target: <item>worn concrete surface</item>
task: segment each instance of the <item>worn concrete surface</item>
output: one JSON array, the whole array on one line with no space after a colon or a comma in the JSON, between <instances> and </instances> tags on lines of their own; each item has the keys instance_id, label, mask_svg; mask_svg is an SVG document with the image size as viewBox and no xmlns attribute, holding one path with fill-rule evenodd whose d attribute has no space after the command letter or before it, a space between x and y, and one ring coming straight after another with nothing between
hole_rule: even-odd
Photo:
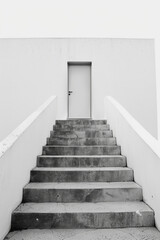
<instances>
[{"instance_id":1,"label":"worn concrete surface","mask_svg":"<svg viewBox=\"0 0 160 240\"><path fill-rule=\"evenodd\" d=\"M129 168L125 167L118 167L114 168L108 167L97 167L85 168L87 167L81 168L45 168L41 167L39 168L34 168L31 172L31 182L116 182L133 181L133 170Z\"/></svg>"},{"instance_id":2,"label":"worn concrete surface","mask_svg":"<svg viewBox=\"0 0 160 240\"><path fill-rule=\"evenodd\" d=\"M57 137L57 138L55 137L53 138L48 138L47 141L47 145L58 145L67 146L65 145L70 146L87 146L92 145L90 146L99 145L116 145L116 139L115 137L101 138L84 138L70 139L69 137L69 139Z\"/></svg>"},{"instance_id":3,"label":"worn concrete surface","mask_svg":"<svg viewBox=\"0 0 160 240\"><path fill-rule=\"evenodd\" d=\"M88 203L28 203L22 204L13 212L16 213L101 213L99 212L103 213L105 212L110 213L136 212L138 216L139 215L140 215L144 212L148 212L153 213L153 210L147 205L143 202L137 202L139 201L135 202L108 202Z\"/></svg>"},{"instance_id":4,"label":"worn concrete surface","mask_svg":"<svg viewBox=\"0 0 160 240\"><path fill-rule=\"evenodd\" d=\"M105 130L109 130L110 128L110 126L108 124L104 125L88 125L90 126L86 125L68 125L64 124L66 125L60 124L62 125L55 125L53 126L53 130L75 130L79 131L80 129L80 131L91 130L101 130L101 131Z\"/></svg>"},{"instance_id":5,"label":"worn concrete surface","mask_svg":"<svg viewBox=\"0 0 160 240\"><path fill-rule=\"evenodd\" d=\"M133 170L126 166L126 158L120 155L121 151L121 147L116 145L116 140L113 136L112 131L108 131L106 122L101 122L97 125L93 122L89 120L85 121L78 120L73 127L73 122L69 121L68 125L61 122L57 123L56 130L52 131L48 143L53 145L48 145L43 147L43 156L38 156L37 163L37 167L31 171L31 183L24 188L23 197L23 203L13 212L12 217L11 230L34 229L71 229L97 228L101 229L108 228L149 227L154 226L154 213L142 200L142 188L133 182Z\"/></svg>"},{"instance_id":6,"label":"worn concrete surface","mask_svg":"<svg viewBox=\"0 0 160 240\"><path fill-rule=\"evenodd\" d=\"M145 203L141 202L108 202L88 203L28 203L22 204L13 212L12 217L12 230L29 229L39 229L64 228L68 229L73 228L108 228L131 227L140 227L154 226L154 214L152 210Z\"/></svg>"},{"instance_id":7,"label":"worn concrete surface","mask_svg":"<svg viewBox=\"0 0 160 240\"><path fill-rule=\"evenodd\" d=\"M126 157L121 155L106 155L100 156L102 155L89 156L85 156L71 155L65 156L61 155L61 156L46 155L42 155L37 157L37 166L40 167L126 167Z\"/></svg>"},{"instance_id":8,"label":"worn concrete surface","mask_svg":"<svg viewBox=\"0 0 160 240\"><path fill-rule=\"evenodd\" d=\"M64 130L66 131L62 130L53 130L55 131L51 131L50 134L51 137L56 137L73 138L97 138L112 137L113 135L113 134L112 130L107 130L103 131L97 130L87 130L83 131L71 130L73 131L69 130Z\"/></svg>"},{"instance_id":9,"label":"worn concrete surface","mask_svg":"<svg viewBox=\"0 0 160 240\"><path fill-rule=\"evenodd\" d=\"M100 183L96 182L72 183L31 183L27 185L24 189L23 196L23 202L96 202L129 201L142 201L142 190L140 186L133 182L118 182L113 183L101 182Z\"/></svg>"},{"instance_id":10,"label":"worn concrete surface","mask_svg":"<svg viewBox=\"0 0 160 240\"><path fill-rule=\"evenodd\" d=\"M121 153L121 147L116 145L116 146L80 146L54 146L50 145L52 146L44 146L43 149L43 155L120 155Z\"/></svg>"},{"instance_id":11,"label":"worn concrete surface","mask_svg":"<svg viewBox=\"0 0 160 240\"><path fill-rule=\"evenodd\" d=\"M131 228L123 229L125 228L113 229L78 229L55 229L45 230L47 229L41 230L26 230L14 232L9 233L5 240L160 240L160 233L156 228L152 227L143 227L139 228Z\"/></svg>"},{"instance_id":12,"label":"worn concrete surface","mask_svg":"<svg viewBox=\"0 0 160 240\"><path fill-rule=\"evenodd\" d=\"M82 119L72 119L67 120L56 120L56 125L71 125L71 126L75 124L78 125L78 124L81 125L89 125L87 126L98 125L107 124L107 120L98 120Z\"/></svg>"}]
</instances>

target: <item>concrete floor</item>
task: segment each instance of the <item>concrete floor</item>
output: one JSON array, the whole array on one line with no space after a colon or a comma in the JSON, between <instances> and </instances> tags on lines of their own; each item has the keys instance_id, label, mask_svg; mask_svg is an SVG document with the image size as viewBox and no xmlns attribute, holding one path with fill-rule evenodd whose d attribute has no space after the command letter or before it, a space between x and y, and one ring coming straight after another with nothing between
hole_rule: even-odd
<instances>
[{"instance_id":1,"label":"concrete floor","mask_svg":"<svg viewBox=\"0 0 160 240\"><path fill-rule=\"evenodd\" d=\"M160 240L160 233L156 228L142 227L141 228L109 229L79 229L81 230L73 229L62 229L56 230L58 229L46 230L26 230L14 232L9 233L7 237L6 236L5 240L11 239L9 240L85 240L137 240Z\"/></svg>"}]
</instances>

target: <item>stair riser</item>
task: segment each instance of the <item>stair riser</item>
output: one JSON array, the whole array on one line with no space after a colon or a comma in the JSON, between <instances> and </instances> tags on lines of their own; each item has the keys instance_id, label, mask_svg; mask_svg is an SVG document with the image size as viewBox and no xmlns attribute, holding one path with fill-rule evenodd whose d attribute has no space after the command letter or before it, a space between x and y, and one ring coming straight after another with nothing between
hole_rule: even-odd
<instances>
[{"instance_id":1,"label":"stair riser","mask_svg":"<svg viewBox=\"0 0 160 240\"><path fill-rule=\"evenodd\" d=\"M124 189L120 188L121 189L24 189L23 202L39 202L37 203L44 202L96 202L106 202L125 201L141 201L142 199L142 190L139 188L135 189L125 188Z\"/></svg>"},{"instance_id":2,"label":"stair riser","mask_svg":"<svg viewBox=\"0 0 160 240\"><path fill-rule=\"evenodd\" d=\"M102 138L88 139L62 139L58 138L54 139L52 138L48 138L47 141L47 145L54 145L71 146L88 146L92 145L90 146L97 145L116 145L116 139L114 138L104 138L100 139Z\"/></svg>"},{"instance_id":3,"label":"stair riser","mask_svg":"<svg viewBox=\"0 0 160 240\"><path fill-rule=\"evenodd\" d=\"M12 213L11 228L12 231L27 229L94 229L116 228L139 227L150 227L154 226L154 212L142 202L142 189L136 184L132 182L134 177L132 169L126 168L126 158L121 155L121 147L116 145L116 141L109 126L105 120L74 119L65 121L61 120L56 121L56 125L53 128L50 138L47 139L47 146L43 146L43 155L37 158L37 166L40 168L34 168L31 172L31 182L23 189L23 203ZM41 236L43 240L47 237ZM64 238L61 234L60 238Z\"/></svg>"},{"instance_id":4,"label":"stair riser","mask_svg":"<svg viewBox=\"0 0 160 240\"><path fill-rule=\"evenodd\" d=\"M136 227L140 227L144 226L145 227L154 226L154 217L152 212L141 212L142 216L134 212L126 212L116 213L110 212L112 213L46 213L14 213L12 216L12 231L16 230L29 229L51 229L55 228L60 229L60 228L64 229L77 228L113 228Z\"/></svg>"},{"instance_id":5,"label":"stair riser","mask_svg":"<svg viewBox=\"0 0 160 240\"><path fill-rule=\"evenodd\" d=\"M119 155L121 154L121 150L120 146L116 146L98 147L94 146L94 147L59 147L54 147L44 146L43 149L43 155Z\"/></svg>"},{"instance_id":6,"label":"stair riser","mask_svg":"<svg viewBox=\"0 0 160 240\"><path fill-rule=\"evenodd\" d=\"M110 126L108 125L93 125L89 126L85 125L71 125L73 126L69 125L54 125L53 128L53 130L71 130L71 131L75 130L79 131L94 130L99 130L97 131L102 130L100 131L106 130L110 130Z\"/></svg>"},{"instance_id":7,"label":"stair riser","mask_svg":"<svg viewBox=\"0 0 160 240\"><path fill-rule=\"evenodd\" d=\"M98 158L94 157L95 158L89 157L88 158L82 157L76 157L78 158L71 157L73 158L57 157L53 158L49 157L48 158L38 157L37 162L37 166L40 167L126 167L126 159L125 157L113 158L115 157L106 158L102 156L102 158Z\"/></svg>"},{"instance_id":8,"label":"stair riser","mask_svg":"<svg viewBox=\"0 0 160 240\"><path fill-rule=\"evenodd\" d=\"M95 130L91 131L87 130L88 131L51 131L50 135L51 139L53 137L62 138L62 137L66 139L74 139L81 138L79 139L84 138L82 139L89 138L102 138L113 137L113 133L112 130L102 131L93 131Z\"/></svg>"},{"instance_id":9,"label":"stair riser","mask_svg":"<svg viewBox=\"0 0 160 240\"><path fill-rule=\"evenodd\" d=\"M36 170L32 170L31 173L31 182L118 182L129 181L133 181L133 172L130 168L129 170L103 171L56 171L45 171L41 170L41 171Z\"/></svg>"},{"instance_id":10,"label":"stair riser","mask_svg":"<svg viewBox=\"0 0 160 240\"><path fill-rule=\"evenodd\" d=\"M94 120L80 119L77 119L73 120L56 120L56 125L72 125L70 126L75 125L79 125L77 124L82 125L89 125L87 126L96 125L100 125L107 124L107 121L105 120Z\"/></svg>"}]
</instances>

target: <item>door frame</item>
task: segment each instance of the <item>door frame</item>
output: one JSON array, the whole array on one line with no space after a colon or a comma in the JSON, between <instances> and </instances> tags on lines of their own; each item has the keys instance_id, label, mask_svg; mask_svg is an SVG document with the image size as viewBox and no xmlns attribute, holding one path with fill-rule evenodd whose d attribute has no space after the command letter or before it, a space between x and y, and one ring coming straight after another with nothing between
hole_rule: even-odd
<instances>
[{"instance_id":1,"label":"door frame","mask_svg":"<svg viewBox=\"0 0 160 240\"><path fill-rule=\"evenodd\" d=\"M68 96L69 88L69 66L72 66L70 65L75 66L73 65L78 66L80 65L85 66L90 66L90 117L88 118L81 118L84 119L92 119L92 62L86 61L70 61L68 62L67 63L67 119L73 119L71 118L69 118L69 94ZM74 119L76 119L76 118L72 118Z\"/></svg>"}]
</instances>

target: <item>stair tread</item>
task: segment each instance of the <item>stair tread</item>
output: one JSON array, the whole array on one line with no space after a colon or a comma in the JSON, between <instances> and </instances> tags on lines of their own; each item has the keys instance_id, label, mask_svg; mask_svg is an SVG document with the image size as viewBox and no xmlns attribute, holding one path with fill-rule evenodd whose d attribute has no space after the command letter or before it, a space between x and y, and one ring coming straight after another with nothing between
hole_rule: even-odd
<instances>
[{"instance_id":1,"label":"stair tread","mask_svg":"<svg viewBox=\"0 0 160 240\"><path fill-rule=\"evenodd\" d=\"M44 158L65 158L63 157L68 158L126 158L125 156L121 155L40 155L37 157Z\"/></svg>"},{"instance_id":2,"label":"stair tread","mask_svg":"<svg viewBox=\"0 0 160 240\"><path fill-rule=\"evenodd\" d=\"M140 240L144 239L145 240L156 240L160 239L160 232L154 227L136 227L132 228L128 228L108 229L42 229L27 230L12 232L10 232L5 239L6 240L23 240L30 240L28 239L37 240L69 240L82 240L80 239L95 240L101 239L110 240L125 240L123 239L131 240L135 239Z\"/></svg>"},{"instance_id":3,"label":"stair tread","mask_svg":"<svg viewBox=\"0 0 160 240\"><path fill-rule=\"evenodd\" d=\"M105 121L106 123L107 120L103 118L102 119L98 119L86 118L71 118L67 119L57 119L56 122L68 122L79 121L92 122L96 122Z\"/></svg>"},{"instance_id":4,"label":"stair tread","mask_svg":"<svg viewBox=\"0 0 160 240\"><path fill-rule=\"evenodd\" d=\"M30 183L25 186L24 189L98 189L108 188L111 189L124 188L128 189L126 188L141 188L139 185L134 182L65 182L49 183L45 183L41 182L43 183Z\"/></svg>"},{"instance_id":5,"label":"stair tread","mask_svg":"<svg viewBox=\"0 0 160 240\"><path fill-rule=\"evenodd\" d=\"M139 215L143 212L153 212L153 210L147 205L143 202L107 202L89 203L84 202L82 203L25 203L20 205L13 213L13 214L18 213L108 213L115 212L113 213L120 212L118 213L125 212L136 212L138 216Z\"/></svg>"},{"instance_id":6,"label":"stair tread","mask_svg":"<svg viewBox=\"0 0 160 240\"><path fill-rule=\"evenodd\" d=\"M75 168L71 167L36 167L31 171L122 171L120 170L125 171L132 170L131 168L125 167L73 167Z\"/></svg>"},{"instance_id":7,"label":"stair tread","mask_svg":"<svg viewBox=\"0 0 160 240\"><path fill-rule=\"evenodd\" d=\"M53 129L52 131L57 133L62 132L85 132L83 133L88 132L109 132L113 131L111 130L110 129L106 127L106 129L103 129L93 128L87 127L89 128L81 129L76 128L78 129L73 128L75 129L71 129L57 128Z\"/></svg>"},{"instance_id":8,"label":"stair tread","mask_svg":"<svg viewBox=\"0 0 160 240\"><path fill-rule=\"evenodd\" d=\"M142 187L133 181L133 169L126 166L126 157L121 154L121 146L116 145L116 139L113 135L113 131L109 130L109 126L104 120L96 121L79 119L79 120L74 119L70 121L56 121L56 125L47 140L47 145L43 146L42 155L38 156L37 165L31 172L30 182L24 187L23 196L23 202L13 211L11 229L14 230L33 228L111 228L145 226L154 226L154 212L149 206L142 201Z\"/></svg>"},{"instance_id":9,"label":"stair tread","mask_svg":"<svg viewBox=\"0 0 160 240\"><path fill-rule=\"evenodd\" d=\"M52 126L55 127L53 126L62 127L74 127L75 126L80 127L78 126L82 127L80 126L84 127L82 126L87 127L89 128L90 127L97 127L106 126L110 126L109 123L98 123L100 124L94 123L71 123L73 124L69 123L60 124L62 123L57 123Z\"/></svg>"},{"instance_id":10,"label":"stair tread","mask_svg":"<svg viewBox=\"0 0 160 240\"><path fill-rule=\"evenodd\" d=\"M110 137L94 137L96 138L88 137L79 137L72 139L75 140L100 140L98 139L102 140L115 139L117 138L113 136L108 136ZM51 137L51 140L53 137L53 139L57 138L58 140L61 139L70 140L71 138L70 137L66 138L65 136L65 138L62 136L61 135L59 136L56 135L56 136Z\"/></svg>"},{"instance_id":11,"label":"stair tread","mask_svg":"<svg viewBox=\"0 0 160 240\"><path fill-rule=\"evenodd\" d=\"M68 138L63 138L55 137L51 136L53 137L47 138L47 145L54 145L59 146L57 145L64 146L62 145L73 146L83 146L98 145L96 146L103 145L116 145L116 139L115 137L101 138L76 138L72 139Z\"/></svg>"},{"instance_id":12,"label":"stair tread","mask_svg":"<svg viewBox=\"0 0 160 240\"><path fill-rule=\"evenodd\" d=\"M61 147L65 148L63 147L68 148L110 148L121 147L118 145L97 145L99 146L95 145L91 145L85 146L87 145L80 146L82 145L78 146L69 146L63 145L65 146L61 145L47 145L43 147L50 147L63 148Z\"/></svg>"}]
</instances>

